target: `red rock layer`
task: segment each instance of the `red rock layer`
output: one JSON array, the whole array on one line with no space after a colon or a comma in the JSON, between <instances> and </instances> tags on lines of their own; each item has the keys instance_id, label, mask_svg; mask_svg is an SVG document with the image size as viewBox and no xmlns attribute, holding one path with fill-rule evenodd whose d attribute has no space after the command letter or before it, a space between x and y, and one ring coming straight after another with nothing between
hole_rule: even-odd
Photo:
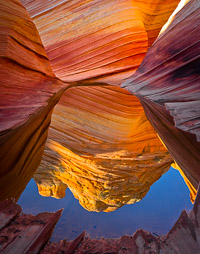
<instances>
[{"instance_id":1,"label":"red rock layer","mask_svg":"<svg viewBox=\"0 0 200 254\"><path fill-rule=\"evenodd\" d=\"M175 224L168 234L164 236L156 237L150 233L141 229L137 230L132 236L123 236L117 239L92 239L87 235L85 231L78 236L75 240L69 242L65 239L57 243L47 242L52 232L53 228L60 216L62 210L60 210L55 213L41 213L35 216L25 214L21 214L21 207L7 200L0 202L0 253L5 254L12 253L17 251L17 254L31 253L52 254L63 253L70 254L74 253L78 254L89 253L87 254L102 253L110 253L117 254L121 253L132 254L161 254L178 253L185 254L198 253L200 248L200 190L199 190L192 210L188 213L184 210Z\"/></svg>"},{"instance_id":2,"label":"red rock layer","mask_svg":"<svg viewBox=\"0 0 200 254\"><path fill-rule=\"evenodd\" d=\"M61 215L61 209L55 213L41 213L35 216L31 215L21 214L21 207L15 204L11 201L5 200L7 201L0 201L0 253L3 254L15 253L19 254L32 253L39 253L40 250L49 239L54 227Z\"/></svg>"},{"instance_id":3,"label":"red rock layer","mask_svg":"<svg viewBox=\"0 0 200 254\"><path fill-rule=\"evenodd\" d=\"M0 3L0 62L1 68L0 77L1 81L0 94L0 199L12 197L18 197L30 179L39 164L44 146L47 136L47 132L53 107L59 99L62 86L55 77L50 67L49 62L37 31L24 7L17 0L2 1Z\"/></svg>"},{"instance_id":4,"label":"red rock layer","mask_svg":"<svg viewBox=\"0 0 200 254\"><path fill-rule=\"evenodd\" d=\"M191 0L171 19L172 21L166 29L160 35L148 52L143 62L135 74L125 82L123 86L138 97L144 106L146 114L173 157L185 174L189 179L193 186L197 187L200 177L199 169L200 159L200 67L200 28L199 24L200 16L200 2L195 0Z\"/></svg>"},{"instance_id":5,"label":"red rock layer","mask_svg":"<svg viewBox=\"0 0 200 254\"><path fill-rule=\"evenodd\" d=\"M124 90L120 88L108 86L100 87L94 87L80 87L72 88L66 91L61 98L53 113L49 134L42 162L34 177L39 186L39 190L48 189L55 189L56 181L65 184L69 187L82 206L89 210L96 211L109 211L114 210L123 205L129 203L133 203L143 198L149 189L152 183L159 179L160 176L168 170L172 160L167 151L159 140L155 132L146 118L139 100Z\"/></svg>"},{"instance_id":6,"label":"red rock layer","mask_svg":"<svg viewBox=\"0 0 200 254\"><path fill-rule=\"evenodd\" d=\"M155 237L150 233L141 229L136 231L132 236L123 236L119 239L92 239L83 232L78 238L71 242L68 242L65 240L58 243L48 243L42 251L42 254L66 253L71 254L69 253L81 254L85 253L92 254L96 253L129 254L161 254L159 253L168 254L172 253L177 254L186 254L199 253L200 247L200 202L199 192L198 197L195 202L193 209L188 213L184 210L181 214L179 218L173 227L167 235L159 237Z\"/></svg>"},{"instance_id":7,"label":"red rock layer","mask_svg":"<svg viewBox=\"0 0 200 254\"><path fill-rule=\"evenodd\" d=\"M129 76L135 71L142 61L147 49L156 38L161 28L175 8L179 0L155 1L142 1L118 0L114 2L109 0L96 0L82 1L78 0L70 1L57 0L51 1L39 1L21 0L24 5L27 9L36 25L56 76L65 81L74 81L92 78L100 78L105 80L105 76L112 76L106 79L107 82L115 84L125 77Z\"/></svg>"}]
</instances>

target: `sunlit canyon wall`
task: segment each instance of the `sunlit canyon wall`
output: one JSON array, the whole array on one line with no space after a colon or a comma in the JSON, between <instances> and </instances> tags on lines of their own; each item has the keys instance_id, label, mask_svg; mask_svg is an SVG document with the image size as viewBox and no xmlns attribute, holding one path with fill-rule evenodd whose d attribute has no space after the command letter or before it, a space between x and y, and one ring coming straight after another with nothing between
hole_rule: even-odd
<instances>
[{"instance_id":1,"label":"sunlit canyon wall","mask_svg":"<svg viewBox=\"0 0 200 254\"><path fill-rule=\"evenodd\" d=\"M200 155L198 134L199 128L199 40L198 35L199 1L191 1L170 19L169 26L157 37L159 32L177 5L179 1L114 1L69 1L21 1L25 8L17 1L5 1L1 0L1 78L2 84L1 88L0 143L1 169L0 198L13 197L18 198L40 163L43 152L52 111L56 104L42 162L34 178L41 174L48 184L37 181L41 192L59 197L63 196L64 190L68 185L74 194L87 209L112 210L128 202L135 202L144 196L152 183L158 179L168 168L174 158L190 182L196 187L199 180L199 161ZM172 159L157 137L157 132L171 154ZM51 180L55 187L47 187ZM145 113L156 131L151 126L146 118ZM122 185L121 193L117 192ZM89 197L93 200L90 205ZM123 83L123 88L118 87ZM118 199L117 195L123 198ZM104 197L103 192L107 193ZM124 82L130 76L132 77Z\"/></svg>"},{"instance_id":2,"label":"sunlit canyon wall","mask_svg":"<svg viewBox=\"0 0 200 254\"><path fill-rule=\"evenodd\" d=\"M0 199L15 197L19 197L21 193L30 179L40 162L47 136L47 132L51 117L52 109L58 101L61 94L62 84L55 76L51 68L43 46L36 28L26 11L19 1L1 1L0 14L0 44L0 71L1 88L0 97Z\"/></svg>"},{"instance_id":3,"label":"sunlit canyon wall","mask_svg":"<svg viewBox=\"0 0 200 254\"><path fill-rule=\"evenodd\" d=\"M114 2L109 0L88 0L81 1L77 0L69 1L58 0L54 1L26 0L21 0L22 4L26 7L37 28L54 72L57 77L65 81L79 81L85 79L101 80L115 84L121 84L122 78L130 76L138 67L142 61L148 48L156 38L160 30L178 4L178 0L156 1L144 1L118 0Z\"/></svg>"},{"instance_id":4,"label":"sunlit canyon wall","mask_svg":"<svg viewBox=\"0 0 200 254\"><path fill-rule=\"evenodd\" d=\"M143 109L138 99L124 90L110 86L100 87L88 87L72 88L68 90L63 94L61 99L54 111L44 154L41 164L34 176L34 178L38 185L41 195L60 197L64 196L67 185L83 207L89 210L96 211L111 211L127 203L133 203L143 198L149 189L152 183L156 181L164 173L169 169L172 159L160 141L156 133L145 116Z\"/></svg>"}]
</instances>

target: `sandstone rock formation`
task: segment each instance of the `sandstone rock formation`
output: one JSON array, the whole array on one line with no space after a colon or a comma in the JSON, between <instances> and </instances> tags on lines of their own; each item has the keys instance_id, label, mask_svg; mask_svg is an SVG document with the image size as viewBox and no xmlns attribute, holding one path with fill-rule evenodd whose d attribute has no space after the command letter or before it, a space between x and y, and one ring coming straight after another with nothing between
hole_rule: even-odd
<instances>
[{"instance_id":1,"label":"sandstone rock formation","mask_svg":"<svg viewBox=\"0 0 200 254\"><path fill-rule=\"evenodd\" d=\"M171 0L163 4L159 2L145 2L145 8L140 2L118 1L114 5L109 1L76 1L72 4L68 1L31 1L25 0L21 1L30 13L37 27L33 23L25 9L18 0L0 1L1 7L1 31L1 78L2 82L1 103L1 128L0 139L1 173L0 198L10 197L18 197L40 162L42 152L47 135L48 128L53 107L58 101L63 91L72 85L87 86L87 82L72 84L62 83L59 78L65 81L95 78L99 85L108 81L113 84L118 85L122 78L127 76L134 72L141 62L148 48L179 1ZM104 94L104 88L97 89L95 93ZM41 37L45 48L43 48L37 29ZM115 96L115 89L110 89L113 93L111 97ZM48 56L52 65L50 66L47 56ZM55 73L58 78L52 72L51 67ZM112 78L107 80L107 76ZM20 178L21 183L18 187Z\"/></svg>"},{"instance_id":2,"label":"sandstone rock formation","mask_svg":"<svg viewBox=\"0 0 200 254\"><path fill-rule=\"evenodd\" d=\"M1 44L0 51L0 75L1 81L0 104L0 199L4 198L19 197L19 196L32 176L40 162L47 136L47 132L50 121L53 106L58 102L61 92L62 84L55 77L52 71L47 57L36 28L23 6L17 1L0 1L0 17L1 27L0 40Z\"/></svg>"},{"instance_id":3,"label":"sandstone rock formation","mask_svg":"<svg viewBox=\"0 0 200 254\"><path fill-rule=\"evenodd\" d=\"M139 98L144 108L148 118L171 154L193 186L196 188L200 179L199 169L200 159L200 110L200 57L200 28L199 24L200 16L200 2L195 0L191 0L176 14L171 18L171 22L167 28L162 32L148 52L144 60L134 75L123 84L123 87L130 91Z\"/></svg>"},{"instance_id":4,"label":"sandstone rock formation","mask_svg":"<svg viewBox=\"0 0 200 254\"><path fill-rule=\"evenodd\" d=\"M172 160L167 151L158 138L156 133L147 120L139 100L121 88L106 86L98 88L88 87L71 88L64 93L60 101L55 108L52 116L52 120L42 162L34 176L34 178L42 195L46 195L48 191L44 193L43 190L49 190L49 194L53 196L55 192L50 192L62 183L69 187L82 206L88 210L95 211L112 211L125 204L129 203L133 203L143 198L153 183L164 173L169 169ZM63 185L63 192L62 196L66 193Z\"/></svg>"},{"instance_id":5,"label":"sandstone rock formation","mask_svg":"<svg viewBox=\"0 0 200 254\"><path fill-rule=\"evenodd\" d=\"M24 254L33 253L37 254L44 245L49 239L52 233L54 227L61 215L62 210L60 210L55 213L41 213L35 216L21 213L21 207L11 201L5 200L7 201L0 201L0 253L3 254L13 254L11 253Z\"/></svg>"},{"instance_id":6,"label":"sandstone rock formation","mask_svg":"<svg viewBox=\"0 0 200 254\"><path fill-rule=\"evenodd\" d=\"M0 199L13 197L18 198L40 163L53 108L59 100L62 93L69 87L76 86L66 91L54 112L53 118L45 153L40 169L52 168L59 185L50 189L40 184L40 190L47 195L47 191L60 198L67 184L74 194L87 209L110 211L128 202L134 202L144 196L151 183L160 177L166 170L171 160L165 149L161 145L147 120L140 104L135 97L121 88L114 88L108 85L119 85L122 79L135 74L122 86L138 97L144 108L146 115L191 184L196 188L200 179L199 167L200 161L200 117L199 112L200 104L199 55L200 49L199 36L200 4L199 0L183 1L183 5L187 3L179 12L175 12L161 32L155 43L150 47L165 22L177 4L178 0L156 1L139 1L117 0L113 5L113 1L90 0L86 1L65 1L61 0L45 1L21 0L33 19L30 18L26 10L18 0L0 0L0 44L1 91L0 96ZM189 217L184 211L173 229L163 241L158 240L139 230L133 238L124 238L123 243L134 240L133 245L141 248L141 253L161 249L167 253L173 248L179 253L196 253L199 249L199 205L197 201ZM127 251L120 245L120 253ZM77 81L72 84L64 83L67 81ZM89 197L84 196L86 189ZM143 62L142 61L149 47L148 52ZM88 197L92 198L92 202L88 202ZM182 244L177 243L182 239Z\"/></svg>"},{"instance_id":7,"label":"sandstone rock formation","mask_svg":"<svg viewBox=\"0 0 200 254\"><path fill-rule=\"evenodd\" d=\"M184 210L173 227L167 235L155 237L150 233L141 229L136 231L132 236L122 236L121 238L111 239L92 239L84 232L74 240L72 241L63 240L57 243L49 242L45 245L50 236L52 229L59 218L61 214L61 210L55 213L42 213L35 216L31 215L21 214L21 208L17 205L9 201L0 202L0 218L2 223L0 225L0 253L4 254L13 253L23 254L28 253L55 254L60 253L73 254L71 253L81 254L85 253L92 254L96 253L103 254L107 253L120 254L124 253L125 254L167 254L171 253L178 254L184 254L199 253L200 247L200 192L199 190L192 210L188 213ZM8 215L9 220L5 220L6 215Z\"/></svg>"},{"instance_id":8,"label":"sandstone rock formation","mask_svg":"<svg viewBox=\"0 0 200 254\"><path fill-rule=\"evenodd\" d=\"M65 81L74 81L93 78L103 80L115 85L125 77L130 76L138 67L142 61L148 48L156 38L160 30L178 4L178 0L155 1L151 0L140 1L120 0L113 2L109 0L69 1L41 1L21 0L35 23L51 63L52 68L57 77Z\"/></svg>"},{"instance_id":9,"label":"sandstone rock formation","mask_svg":"<svg viewBox=\"0 0 200 254\"><path fill-rule=\"evenodd\" d=\"M173 162L171 166L175 169L177 169L183 178L190 192L190 199L192 203L194 203L197 193L197 189L194 187L190 181L186 176L182 170L178 165L176 162L174 164Z\"/></svg>"},{"instance_id":10,"label":"sandstone rock formation","mask_svg":"<svg viewBox=\"0 0 200 254\"><path fill-rule=\"evenodd\" d=\"M141 106L137 99L121 89L109 87L107 83L117 85L125 77L134 72L140 64L148 48L155 39L162 26L176 6L179 1L167 1L161 4L160 2L118 1L114 5L109 1L76 1L72 3L67 1L59 1L49 2L22 0L22 2L29 12L38 30L56 76L65 81L73 81L87 79L93 79L79 84L87 87L73 88L62 96L61 101L54 112L49 139L42 164L39 171L46 180L48 172L47 168L59 168L59 170L51 170L49 174L60 175L59 171L72 171L73 167L83 170L83 166L88 170L85 185L90 185L94 176L98 179L97 173L100 169L101 174L105 175L104 170L108 171L104 181L115 179L115 185L120 183L121 174L130 175L129 171L135 170L139 176L133 182L143 182L135 193L134 199L139 200L145 195L151 185L144 182L154 182L164 173L169 166L171 159L167 155L161 168L160 163L165 156L165 149L161 150L161 143L156 144L157 138L145 117ZM105 203L93 197L103 195L103 190L111 187L99 187L101 191L92 184L91 189L96 189L97 193L93 192L84 200L82 195L84 188L77 186L77 182L69 184L68 180L63 180L65 184L70 186L74 194L87 209L107 209ZM36 177L41 195L64 196L64 186L57 176L49 179L55 179L45 184L37 176L37 172ZM124 193L124 201L105 201L111 206L121 205L125 202L133 202L130 195ZM153 171L154 159L160 171L155 170L154 177L150 177L150 172ZM133 132L133 128L141 128L140 132ZM137 180L146 174L145 180ZM142 145L143 140L147 139L147 143ZM73 165L69 162L73 156ZM60 186L58 195L56 186ZM90 195L93 201L88 201ZM142 166L145 171L141 174ZM101 85L100 89L94 85ZM57 152L58 149L66 152ZM147 138L147 133L152 135ZM103 181L99 180L101 186ZM123 102L127 99L131 101ZM140 112L140 116L135 112ZM51 187L47 188L50 183Z\"/></svg>"}]
</instances>

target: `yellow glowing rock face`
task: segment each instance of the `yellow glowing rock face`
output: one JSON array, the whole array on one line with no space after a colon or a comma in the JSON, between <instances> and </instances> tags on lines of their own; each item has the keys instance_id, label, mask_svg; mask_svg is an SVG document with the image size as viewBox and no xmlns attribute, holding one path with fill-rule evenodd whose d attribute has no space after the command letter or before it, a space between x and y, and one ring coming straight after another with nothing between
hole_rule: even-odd
<instances>
[{"instance_id":1,"label":"yellow glowing rock face","mask_svg":"<svg viewBox=\"0 0 200 254\"><path fill-rule=\"evenodd\" d=\"M171 166L175 169L177 169L180 173L184 180L187 186L190 191L190 198L192 203L194 203L197 193L197 190L192 184L184 173L176 162L173 162Z\"/></svg>"},{"instance_id":2,"label":"yellow glowing rock face","mask_svg":"<svg viewBox=\"0 0 200 254\"><path fill-rule=\"evenodd\" d=\"M160 178L160 176L168 170L172 160L167 151L160 141L147 119L140 103L138 99L130 94L126 91L120 88L108 86L102 87L82 87L72 88L64 93L54 111L45 150L41 164L34 177L36 182L40 181L40 185L49 186L49 190L56 188L56 181L59 181L68 186L83 207L91 211L112 211L126 204L132 204L142 199L146 194L153 183Z\"/></svg>"},{"instance_id":3,"label":"yellow glowing rock face","mask_svg":"<svg viewBox=\"0 0 200 254\"><path fill-rule=\"evenodd\" d=\"M65 191L67 187L65 184L61 183L57 183L55 182L51 187L41 184L37 184L39 193L40 195L46 197L50 197L50 196L54 198L60 199L64 197L65 195Z\"/></svg>"}]
</instances>

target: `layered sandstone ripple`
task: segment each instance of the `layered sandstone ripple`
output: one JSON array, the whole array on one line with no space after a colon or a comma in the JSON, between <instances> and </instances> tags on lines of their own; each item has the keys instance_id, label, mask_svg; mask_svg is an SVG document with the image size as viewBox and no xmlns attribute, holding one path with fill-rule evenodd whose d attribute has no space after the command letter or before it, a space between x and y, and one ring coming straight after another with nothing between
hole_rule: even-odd
<instances>
[{"instance_id":1,"label":"layered sandstone ripple","mask_svg":"<svg viewBox=\"0 0 200 254\"><path fill-rule=\"evenodd\" d=\"M121 88L109 86L98 87L92 86L82 87L71 88L63 94L53 113L47 142L41 164L33 177L38 185L41 195L48 196L63 197L65 194L65 188L69 187L82 206L88 210L95 211L112 211L124 205L133 203L143 198L153 183L160 178L160 176L168 170L172 160L167 151L160 141L145 115L142 106L137 98Z\"/></svg>"},{"instance_id":2,"label":"layered sandstone ripple","mask_svg":"<svg viewBox=\"0 0 200 254\"><path fill-rule=\"evenodd\" d=\"M126 1L119 0L115 2L95 0L91 1L68 0L39 1L21 0L22 4L17 0L0 1L0 24L1 28L0 37L1 70L0 119L0 199L13 197L18 198L27 183L38 166L42 155L53 108L58 101L63 91L68 88L69 84L60 82L59 78L65 81L77 81L81 87L86 84L78 81L93 78L97 81L106 82L106 80L115 85L119 85L122 78L128 76L134 72L140 64L149 46L156 37L162 26L177 4L178 0L168 0L163 3L159 1L154 2ZM115 117L115 111L109 114L111 122ZM109 132L105 136L105 142L110 143ZM119 132L113 128L112 133ZM78 117L78 112L73 113ZM99 127L104 124L99 122ZM104 133L108 130L105 126ZM74 83L69 86L78 85ZM86 127L85 136L88 131ZM62 184L59 189L63 188Z\"/></svg>"},{"instance_id":3,"label":"layered sandstone ripple","mask_svg":"<svg viewBox=\"0 0 200 254\"><path fill-rule=\"evenodd\" d=\"M179 0L153 1L146 0L142 1L118 0L113 2L109 0L82 0L84 1L76 0L71 1L63 0L46 1L36 0L20 0L27 9L36 25L51 63L52 68L58 78L65 81L75 81L84 79L97 78L101 79L107 76L106 81L115 84L124 77L130 76L138 67L142 61L148 48L156 38L160 30L178 4Z\"/></svg>"},{"instance_id":4,"label":"layered sandstone ripple","mask_svg":"<svg viewBox=\"0 0 200 254\"><path fill-rule=\"evenodd\" d=\"M195 0L191 0L179 11L175 12L153 45L149 50L143 62L133 76L124 83L123 87L138 97L145 109L147 116L170 152L173 157L193 186L196 188L200 180L199 168L200 162L200 28L199 24L200 20L200 1Z\"/></svg>"},{"instance_id":5,"label":"layered sandstone ripple","mask_svg":"<svg viewBox=\"0 0 200 254\"><path fill-rule=\"evenodd\" d=\"M31 20L25 8L17 0L0 1L0 77L1 81L0 92L0 199L14 197L18 197L25 187L39 164L47 136L47 132L53 107L57 102L60 96L61 84L55 77L52 71L43 46L36 28L34 24Z\"/></svg>"}]
</instances>

